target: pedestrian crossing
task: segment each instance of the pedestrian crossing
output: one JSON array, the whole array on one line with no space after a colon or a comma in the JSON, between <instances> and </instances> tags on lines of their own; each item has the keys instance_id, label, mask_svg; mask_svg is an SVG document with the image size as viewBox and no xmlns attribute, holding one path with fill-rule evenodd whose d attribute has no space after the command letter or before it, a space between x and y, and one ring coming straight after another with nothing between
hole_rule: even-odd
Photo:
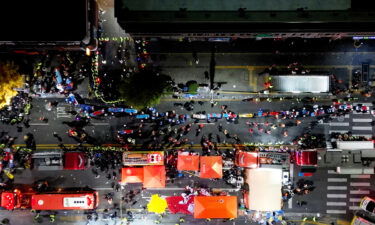
<instances>
[{"instance_id":1,"label":"pedestrian crossing","mask_svg":"<svg viewBox=\"0 0 375 225\"><path fill-rule=\"evenodd\" d=\"M334 170L327 170L327 190L326 213L329 214L346 214L359 209L359 205L363 197L364 197L370 194L371 185L370 183L371 179L371 175L367 174L355 174L351 175L341 174L338 173Z\"/></svg>"},{"instance_id":2,"label":"pedestrian crossing","mask_svg":"<svg viewBox=\"0 0 375 225\"><path fill-rule=\"evenodd\" d=\"M329 134L334 133L346 133L350 131L355 136L364 136L370 139L373 135L373 128L371 124L373 120L373 116L369 111L365 113L353 111L349 114L347 114L344 116L337 118L331 122L329 124ZM371 103L357 103L360 104L365 105L371 107L374 105ZM327 146L328 149L331 146Z\"/></svg>"},{"instance_id":3,"label":"pedestrian crossing","mask_svg":"<svg viewBox=\"0 0 375 225\"><path fill-rule=\"evenodd\" d=\"M56 112L57 118L70 118L73 116L67 111L71 111L71 106L69 105L65 105L61 104L60 106L56 107Z\"/></svg>"}]
</instances>

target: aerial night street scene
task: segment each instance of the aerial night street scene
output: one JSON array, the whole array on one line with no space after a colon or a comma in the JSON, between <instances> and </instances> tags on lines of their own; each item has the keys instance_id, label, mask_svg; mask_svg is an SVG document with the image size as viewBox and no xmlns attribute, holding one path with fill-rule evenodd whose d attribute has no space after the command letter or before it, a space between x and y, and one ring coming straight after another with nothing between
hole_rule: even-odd
<instances>
[{"instance_id":1,"label":"aerial night street scene","mask_svg":"<svg viewBox=\"0 0 375 225\"><path fill-rule=\"evenodd\" d=\"M246 224L277 225L375 225L375 97L375 11L371 0L93 0L47 0L29 1L13 0L1 2L0 68L0 225L60 224L73 225L238 225Z\"/></svg>"}]
</instances>

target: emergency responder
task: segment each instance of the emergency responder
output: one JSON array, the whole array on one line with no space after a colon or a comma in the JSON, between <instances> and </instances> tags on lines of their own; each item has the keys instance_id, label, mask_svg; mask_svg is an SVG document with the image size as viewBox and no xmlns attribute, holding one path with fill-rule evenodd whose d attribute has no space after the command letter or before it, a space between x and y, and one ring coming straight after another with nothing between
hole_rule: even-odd
<instances>
[{"instance_id":1,"label":"emergency responder","mask_svg":"<svg viewBox=\"0 0 375 225\"><path fill-rule=\"evenodd\" d=\"M179 222L180 224L185 222L185 219L181 217L180 219L179 217Z\"/></svg>"}]
</instances>

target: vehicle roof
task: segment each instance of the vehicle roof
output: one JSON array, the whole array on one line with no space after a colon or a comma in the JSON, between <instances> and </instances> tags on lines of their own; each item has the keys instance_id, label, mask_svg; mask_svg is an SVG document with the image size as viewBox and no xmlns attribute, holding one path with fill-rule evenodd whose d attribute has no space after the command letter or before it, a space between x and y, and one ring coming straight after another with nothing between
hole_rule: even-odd
<instances>
[{"instance_id":1,"label":"vehicle roof","mask_svg":"<svg viewBox=\"0 0 375 225\"><path fill-rule=\"evenodd\" d=\"M64 169L71 170L80 170L85 169L85 154L82 152L66 152L64 155Z\"/></svg>"},{"instance_id":2,"label":"vehicle roof","mask_svg":"<svg viewBox=\"0 0 375 225\"><path fill-rule=\"evenodd\" d=\"M32 196L31 203L32 209L39 210L58 210L65 209L69 210L82 209L92 209L95 207L94 200L94 193L82 193L78 194L37 194ZM82 199L86 199L85 202L87 204L74 204L74 200L78 201L82 201Z\"/></svg>"}]
</instances>

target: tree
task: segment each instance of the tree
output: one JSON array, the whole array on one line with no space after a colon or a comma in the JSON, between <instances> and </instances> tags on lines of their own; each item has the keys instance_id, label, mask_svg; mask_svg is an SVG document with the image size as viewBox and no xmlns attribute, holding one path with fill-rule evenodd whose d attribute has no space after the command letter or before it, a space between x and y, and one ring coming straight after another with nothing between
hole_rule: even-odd
<instances>
[{"instance_id":1,"label":"tree","mask_svg":"<svg viewBox=\"0 0 375 225\"><path fill-rule=\"evenodd\" d=\"M119 92L120 92L121 96L127 103L135 108L140 109L149 106L153 106L159 103L161 98L171 85L170 85L172 81L170 77L166 75L157 73L153 71L149 70L144 70L137 73L134 73L121 84Z\"/></svg>"}]
</instances>

